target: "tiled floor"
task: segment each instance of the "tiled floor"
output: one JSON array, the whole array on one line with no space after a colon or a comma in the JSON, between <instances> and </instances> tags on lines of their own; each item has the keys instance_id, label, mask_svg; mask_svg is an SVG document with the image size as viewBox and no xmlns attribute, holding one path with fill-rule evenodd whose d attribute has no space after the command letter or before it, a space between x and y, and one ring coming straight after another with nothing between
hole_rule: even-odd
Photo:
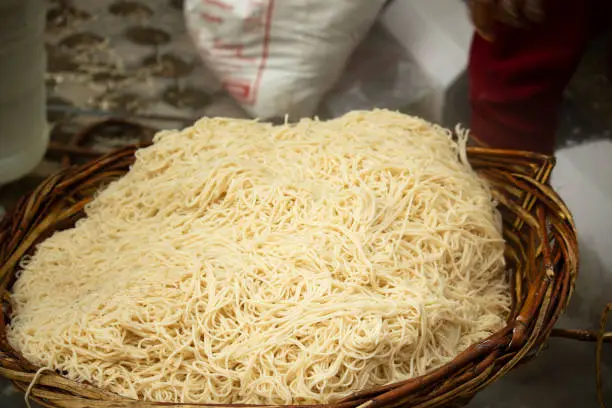
<instances>
[{"instance_id":1,"label":"tiled floor","mask_svg":"<svg viewBox=\"0 0 612 408\"><path fill-rule=\"evenodd\" d=\"M55 100L81 107L89 107L142 113L176 115L194 118L209 114L221 113L232 116L245 115L221 90L213 75L199 63L199 58L184 27L180 1L164 0L130 1L118 0L93 0L85 2L72 2L78 9L68 7L59 2L52 3L49 10L47 41L47 48L49 56L49 75L48 82L51 95Z\"/></svg>"},{"instance_id":2,"label":"tiled floor","mask_svg":"<svg viewBox=\"0 0 612 408\"><path fill-rule=\"evenodd\" d=\"M122 1L118 0L92 0L77 3L79 10L61 7L66 1L50 1L48 28L49 75L47 81L52 105L96 109L116 109L132 112L194 118L204 115L225 116L245 116L239 106L223 93L210 73L201 65L182 24L179 0ZM571 328L596 328L599 319L598 315L606 301L612 301L612 211L612 140L612 86L603 78L602 49L606 43L596 43L586 58L568 91L560 130L558 161L553 183L574 213L579 230L582 255L582 270L574 300L559 325ZM595 406L594 365L594 345L554 340L538 359L510 374L480 394L470 406L477 408L500 407L522 407ZM61 167L55 160L45 160L33 174L0 190L0 203L9 206L22 194L37 184L46 175ZM22 395L0 380L0 407L25 408ZM612 349L605 356L604 377L609 398L612 398ZM50 117L52 122L80 126L91 120L56 113ZM182 121L148 120L148 124L158 127L182 126ZM98 44L93 52L81 53L80 44Z\"/></svg>"}]
</instances>

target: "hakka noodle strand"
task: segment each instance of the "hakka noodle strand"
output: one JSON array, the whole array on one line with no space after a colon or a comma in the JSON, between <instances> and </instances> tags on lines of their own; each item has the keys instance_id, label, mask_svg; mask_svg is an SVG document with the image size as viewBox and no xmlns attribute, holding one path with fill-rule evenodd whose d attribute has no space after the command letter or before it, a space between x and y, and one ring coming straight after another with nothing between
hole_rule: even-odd
<instances>
[{"instance_id":1,"label":"hakka noodle strand","mask_svg":"<svg viewBox=\"0 0 612 408\"><path fill-rule=\"evenodd\" d=\"M203 403L313 403L330 401L362 389L407 379L447 363L467 347L503 327L510 308L509 286L504 264L501 220L486 184L473 172L465 158L465 135L453 142L450 132L419 119L379 109L371 112L354 112L327 122L305 119L296 124L279 126L247 120L204 118L186 130L159 132L153 146L137 151L135 164L124 177L108 186L86 208L87 215L74 228L58 232L39 245L34 255L24 261L12 295L14 315L8 333L10 343L33 363L128 397L156 401Z\"/></svg>"}]
</instances>

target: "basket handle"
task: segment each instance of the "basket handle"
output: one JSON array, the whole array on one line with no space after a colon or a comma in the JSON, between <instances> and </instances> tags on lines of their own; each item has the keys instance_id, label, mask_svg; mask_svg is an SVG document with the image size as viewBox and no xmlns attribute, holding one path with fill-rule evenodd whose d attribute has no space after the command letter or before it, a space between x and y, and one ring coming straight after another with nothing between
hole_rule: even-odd
<instances>
[{"instance_id":1,"label":"basket handle","mask_svg":"<svg viewBox=\"0 0 612 408\"><path fill-rule=\"evenodd\" d=\"M612 312L612 303L607 304L602 313L600 327L598 332L586 330L552 329L550 336L580 341L596 342L596 386L598 401L601 408L606 408L603 392L602 369L601 371L603 348L603 343L612 343L612 332L606 332L607 322L609 314Z\"/></svg>"}]
</instances>

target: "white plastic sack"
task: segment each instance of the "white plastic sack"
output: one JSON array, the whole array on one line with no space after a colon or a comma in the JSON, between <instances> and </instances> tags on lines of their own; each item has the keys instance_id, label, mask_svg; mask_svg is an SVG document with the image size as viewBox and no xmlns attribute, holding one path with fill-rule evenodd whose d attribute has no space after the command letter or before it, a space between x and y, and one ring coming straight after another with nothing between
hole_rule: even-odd
<instances>
[{"instance_id":1,"label":"white plastic sack","mask_svg":"<svg viewBox=\"0 0 612 408\"><path fill-rule=\"evenodd\" d=\"M282 117L287 113L292 119L314 114L324 94L330 90L340 76L348 58L375 20L385 0L186 0L185 7L187 26L205 62L221 81L224 88L252 115L262 118Z\"/></svg>"}]
</instances>

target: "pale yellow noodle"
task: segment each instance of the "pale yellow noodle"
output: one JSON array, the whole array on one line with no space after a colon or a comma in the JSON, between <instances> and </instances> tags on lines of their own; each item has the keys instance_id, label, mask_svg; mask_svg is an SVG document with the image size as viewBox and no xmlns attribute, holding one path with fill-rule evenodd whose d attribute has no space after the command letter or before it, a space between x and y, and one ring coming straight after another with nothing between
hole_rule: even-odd
<instances>
[{"instance_id":1,"label":"pale yellow noodle","mask_svg":"<svg viewBox=\"0 0 612 408\"><path fill-rule=\"evenodd\" d=\"M510 306L509 287L504 267L500 217L485 183L473 172L465 158L465 135L453 142L450 132L413 117L382 110L354 113L326 122L305 119L294 125L274 126L254 121L204 118L186 130L158 133L153 146L138 151L136 161L129 173L99 194L75 228L56 233L38 246L35 255L25 261L12 295L14 316L8 332L10 343L32 362L128 397L158 401L236 403L323 403L365 388L414 377L446 363L467 347L502 327Z\"/></svg>"}]
</instances>

